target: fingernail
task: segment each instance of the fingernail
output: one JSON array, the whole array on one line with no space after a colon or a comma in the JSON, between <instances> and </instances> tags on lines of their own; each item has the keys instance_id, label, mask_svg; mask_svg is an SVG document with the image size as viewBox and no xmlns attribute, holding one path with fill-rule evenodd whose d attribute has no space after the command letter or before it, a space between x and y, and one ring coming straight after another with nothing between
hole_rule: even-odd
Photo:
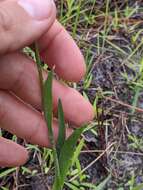
<instances>
[{"instance_id":1,"label":"fingernail","mask_svg":"<svg viewBox=\"0 0 143 190\"><path fill-rule=\"evenodd\" d=\"M42 1L38 0L19 0L18 3L22 8L24 8L27 13L35 19L39 20L43 20L48 18L49 17L54 4L53 0L40 0Z\"/></svg>"}]
</instances>

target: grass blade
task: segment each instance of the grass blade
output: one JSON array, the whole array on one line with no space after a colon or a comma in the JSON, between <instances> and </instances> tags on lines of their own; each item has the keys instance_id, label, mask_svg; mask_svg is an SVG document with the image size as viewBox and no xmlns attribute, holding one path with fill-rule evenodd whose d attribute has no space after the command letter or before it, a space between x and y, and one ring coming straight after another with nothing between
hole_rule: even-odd
<instances>
[{"instance_id":1,"label":"grass blade","mask_svg":"<svg viewBox=\"0 0 143 190\"><path fill-rule=\"evenodd\" d=\"M59 132L58 136L57 145L56 145L58 157L59 157L60 153L60 152L65 141L66 136L66 132L65 123L63 109L61 100L59 98L58 107L58 113L59 127Z\"/></svg>"},{"instance_id":2,"label":"grass blade","mask_svg":"<svg viewBox=\"0 0 143 190\"><path fill-rule=\"evenodd\" d=\"M111 177L111 175L110 175L96 187L95 190L103 190L110 179Z\"/></svg>"},{"instance_id":3,"label":"grass blade","mask_svg":"<svg viewBox=\"0 0 143 190\"><path fill-rule=\"evenodd\" d=\"M9 169L8 169L0 173L0 178L2 178L9 175L11 173L16 171L16 168L11 168Z\"/></svg>"},{"instance_id":4,"label":"grass blade","mask_svg":"<svg viewBox=\"0 0 143 190\"><path fill-rule=\"evenodd\" d=\"M52 147L54 160L55 164L54 163L55 169L55 178L57 182L58 186L60 182L60 171L58 159L55 142L54 140L54 136L52 127L53 115L53 108L52 103L53 105L52 92L53 74L53 72L51 71L49 72L48 77L45 83L45 85L43 81L42 70L41 61L39 51L37 44L35 44L35 54L37 67L39 74L40 86L41 90L42 102L42 108L43 106L45 120L48 128L48 134L50 142Z\"/></svg>"},{"instance_id":5,"label":"grass blade","mask_svg":"<svg viewBox=\"0 0 143 190\"><path fill-rule=\"evenodd\" d=\"M73 156L74 156L74 154L77 142L80 136L84 129L84 127L82 128L76 129L73 133L65 142L61 150L59 159L60 173L61 174L60 179L60 186L56 185L58 184L56 180L55 181L54 185L53 190L62 190L64 183L66 177L69 169L71 165Z\"/></svg>"},{"instance_id":6,"label":"grass blade","mask_svg":"<svg viewBox=\"0 0 143 190\"><path fill-rule=\"evenodd\" d=\"M142 190L143 188L143 184L141 184L137 186L132 189L133 190Z\"/></svg>"},{"instance_id":7,"label":"grass blade","mask_svg":"<svg viewBox=\"0 0 143 190\"><path fill-rule=\"evenodd\" d=\"M45 118L46 120L49 133L50 142L54 141L53 140L53 136L52 123L52 116L53 118L52 111L53 107L52 106L52 83L53 73L50 71L48 75L48 77L44 85L43 90L43 95L44 93L43 100L44 107L43 110L44 108Z\"/></svg>"},{"instance_id":8,"label":"grass blade","mask_svg":"<svg viewBox=\"0 0 143 190\"><path fill-rule=\"evenodd\" d=\"M56 174L55 178L57 179L57 184L59 185L60 181L59 183L60 175L60 171L58 157L56 149L56 147L54 139L53 131L52 127L53 113L53 109L52 102L53 104L52 97L52 85L53 77L53 73L51 70L48 75L48 77L44 85L43 90L43 96L44 94L43 98L44 110L45 119L47 124L49 135L50 142L52 146L54 159L55 163L55 176Z\"/></svg>"},{"instance_id":9,"label":"grass blade","mask_svg":"<svg viewBox=\"0 0 143 190\"><path fill-rule=\"evenodd\" d=\"M45 83L43 81L42 70L40 57L37 45L35 43L35 50L37 66L39 74L40 83L42 99L42 103L43 107L45 120L48 128L48 133L50 142L52 147L54 160L55 164L54 163L55 169L55 178L53 188L53 190L62 190L63 184L64 186L64 181L65 179L72 162L72 158L74 155L76 144L80 136L84 129L84 128L77 129L66 141L65 138L65 126L64 115L61 101L59 100L58 108L58 112L60 128L59 133L57 145L57 149L56 150L56 146L52 127L53 115L53 108L52 103L53 105L52 93L53 73L52 71L49 72L48 77ZM59 156L59 160L58 157L57 151L58 149Z\"/></svg>"},{"instance_id":10,"label":"grass blade","mask_svg":"<svg viewBox=\"0 0 143 190\"><path fill-rule=\"evenodd\" d=\"M76 146L76 151L75 149L74 155L72 161L72 166L73 166L78 158L83 147L85 142L84 139L81 139L77 147Z\"/></svg>"}]
</instances>

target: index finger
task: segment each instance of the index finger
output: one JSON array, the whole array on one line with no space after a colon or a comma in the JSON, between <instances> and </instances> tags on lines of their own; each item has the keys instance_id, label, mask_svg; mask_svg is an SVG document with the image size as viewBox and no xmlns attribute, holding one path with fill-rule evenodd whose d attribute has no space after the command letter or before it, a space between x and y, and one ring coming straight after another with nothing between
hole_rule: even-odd
<instances>
[{"instance_id":1,"label":"index finger","mask_svg":"<svg viewBox=\"0 0 143 190\"><path fill-rule=\"evenodd\" d=\"M66 80L71 81L77 82L78 81L84 76L86 68L85 65L84 59L82 54L78 47L70 35L58 21L55 21L55 22L50 29L46 34L42 36L38 43L40 48L41 55L43 59L49 66L51 69L54 65L55 71L61 78L62 78Z\"/></svg>"}]
</instances>

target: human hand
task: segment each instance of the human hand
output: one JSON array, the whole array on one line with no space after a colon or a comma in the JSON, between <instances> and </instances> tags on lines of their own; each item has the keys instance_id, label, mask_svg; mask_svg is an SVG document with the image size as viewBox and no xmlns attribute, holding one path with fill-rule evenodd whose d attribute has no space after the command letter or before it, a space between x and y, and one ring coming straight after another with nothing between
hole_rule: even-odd
<instances>
[{"instance_id":1,"label":"human hand","mask_svg":"<svg viewBox=\"0 0 143 190\"><path fill-rule=\"evenodd\" d=\"M82 78L85 73L85 65L83 57L80 51L71 37L56 19L56 9L52 0L1 0L0 5L0 126L4 129L31 143L46 147L49 147L48 132L45 121L40 111L41 109L41 101L38 75L36 65L33 60L22 53L21 49L37 41L42 58L51 68L55 65L55 71L59 77L69 81L77 82ZM93 109L89 102L84 99L77 91L69 87L65 86L54 79L53 86L53 103L54 111L56 114L58 99L61 98L66 120L76 126L79 126L93 119ZM25 148L7 139L0 137L0 166L16 166L24 164L28 158L28 154ZM55 118L53 124L54 134L56 139L58 132L58 124ZM47 72L43 71L44 78L47 78ZM67 131L67 136L72 133L69 128Z\"/></svg>"}]
</instances>

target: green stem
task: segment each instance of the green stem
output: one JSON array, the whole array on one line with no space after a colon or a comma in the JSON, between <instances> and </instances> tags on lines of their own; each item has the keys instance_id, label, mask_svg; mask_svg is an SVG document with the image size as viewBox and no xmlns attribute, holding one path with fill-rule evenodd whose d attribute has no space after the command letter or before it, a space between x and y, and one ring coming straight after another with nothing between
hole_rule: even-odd
<instances>
[{"instance_id":1,"label":"green stem","mask_svg":"<svg viewBox=\"0 0 143 190\"><path fill-rule=\"evenodd\" d=\"M42 106L44 109L44 99L43 84L43 78L41 65L41 61L39 52L37 44L35 42L35 55L37 68L39 76L40 84L41 93L42 101Z\"/></svg>"},{"instance_id":2,"label":"green stem","mask_svg":"<svg viewBox=\"0 0 143 190\"><path fill-rule=\"evenodd\" d=\"M39 51L37 44L35 44L35 54L37 67L39 75L40 85L42 101L42 105L44 113L44 117L47 125L48 130L48 134L51 146L52 146L53 154L55 165L55 172L56 178L60 179L60 171L58 157L57 153L56 146L54 139L54 136L52 128L52 76L53 78L52 72L51 75L48 77L51 77L51 84L50 89L46 89L46 90L50 90L51 96L51 103L50 103L51 105L47 105L46 100L47 97L46 96L44 88L44 82L42 72L41 61ZM51 107L51 110L48 110L48 107ZM50 119L50 120L48 119L49 117ZM51 111L51 116L50 114Z\"/></svg>"}]
</instances>

